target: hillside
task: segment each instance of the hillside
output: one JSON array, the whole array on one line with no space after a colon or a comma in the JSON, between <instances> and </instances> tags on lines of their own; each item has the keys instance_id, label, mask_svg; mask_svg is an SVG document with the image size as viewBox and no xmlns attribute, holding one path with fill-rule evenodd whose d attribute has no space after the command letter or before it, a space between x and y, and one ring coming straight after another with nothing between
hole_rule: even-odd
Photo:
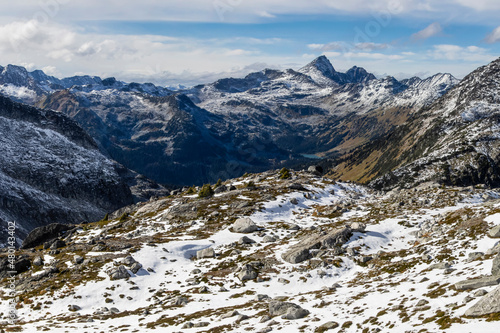
<instances>
[{"instance_id":1,"label":"hillside","mask_svg":"<svg viewBox=\"0 0 500 333\"><path fill-rule=\"evenodd\" d=\"M292 172L288 179L276 170L226 181L210 199L184 193L129 207L110 216L108 221L79 225L61 234L55 232L38 240L46 243L16 254L25 261L25 271L17 276L17 289L25 291L17 301L19 320L16 327L26 331L49 330L54 332L77 331L203 332L268 331L305 332L367 332L394 331L495 332L498 327L499 255L498 241L500 220L499 192L480 188L440 188L430 183L414 189L379 193L357 185L332 181L306 172ZM2 306L10 299L3 296Z\"/></svg>"}]
</instances>

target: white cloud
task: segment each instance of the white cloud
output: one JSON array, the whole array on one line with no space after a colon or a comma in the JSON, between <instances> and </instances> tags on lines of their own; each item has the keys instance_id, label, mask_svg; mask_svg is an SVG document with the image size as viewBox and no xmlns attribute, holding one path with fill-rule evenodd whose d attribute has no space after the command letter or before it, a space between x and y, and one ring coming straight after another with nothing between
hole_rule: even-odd
<instances>
[{"instance_id":1,"label":"white cloud","mask_svg":"<svg viewBox=\"0 0 500 333\"><path fill-rule=\"evenodd\" d=\"M500 9L500 2L496 0L445 0L441 1L417 0L374 0L370 1L362 0L311 0L307 1L297 0L284 1L280 0L189 0L171 0L167 1L149 0L138 1L134 0L107 1L97 0L76 1L72 0L25 0L21 1L4 1L0 3L0 13L19 19L32 19L65 22L93 20L174 21L219 22L231 22L235 23L264 21L287 15L312 15L316 14L345 15L355 14L369 16L374 13L388 13L392 17L401 15L406 16L450 18L450 12L454 12L456 18L466 20L470 18L468 12L469 8L495 16L492 12Z\"/></svg>"},{"instance_id":2,"label":"white cloud","mask_svg":"<svg viewBox=\"0 0 500 333\"><path fill-rule=\"evenodd\" d=\"M413 41L424 40L437 35L441 33L442 32L442 28L440 24L438 22L434 22L422 30L412 35L411 38Z\"/></svg>"},{"instance_id":3,"label":"white cloud","mask_svg":"<svg viewBox=\"0 0 500 333\"><path fill-rule=\"evenodd\" d=\"M433 59L440 60L456 61L465 62L487 63L497 58L493 55L489 54L487 49L481 48L476 46L472 46L464 47L458 45L444 44L439 45L434 45L433 49L428 52L428 56Z\"/></svg>"},{"instance_id":4,"label":"white cloud","mask_svg":"<svg viewBox=\"0 0 500 333\"><path fill-rule=\"evenodd\" d=\"M352 50L371 51L388 49L390 47L389 44L383 44L370 42L351 44L350 43L335 41L337 42L332 42L325 44L311 44L307 45L309 49L317 51L324 52L335 51L348 52Z\"/></svg>"},{"instance_id":5,"label":"white cloud","mask_svg":"<svg viewBox=\"0 0 500 333\"><path fill-rule=\"evenodd\" d=\"M485 39L486 42L491 44L494 43L500 42L500 26L499 26L490 33Z\"/></svg>"}]
</instances>

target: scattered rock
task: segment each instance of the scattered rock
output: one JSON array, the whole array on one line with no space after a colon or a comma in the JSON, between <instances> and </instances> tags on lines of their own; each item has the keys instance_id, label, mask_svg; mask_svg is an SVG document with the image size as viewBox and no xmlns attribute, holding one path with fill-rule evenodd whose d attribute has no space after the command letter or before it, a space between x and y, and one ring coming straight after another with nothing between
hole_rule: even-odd
<instances>
[{"instance_id":1,"label":"scattered rock","mask_svg":"<svg viewBox=\"0 0 500 333\"><path fill-rule=\"evenodd\" d=\"M73 258L73 262L78 265L79 264L83 263L84 259L84 257L77 255L76 254Z\"/></svg>"},{"instance_id":2,"label":"scattered rock","mask_svg":"<svg viewBox=\"0 0 500 333\"><path fill-rule=\"evenodd\" d=\"M258 273L254 268L252 265L247 264L243 266L237 275L237 277L241 280L239 281L252 280L258 277Z\"/></svg>"},{"instance_id":3,"label":"scattered rock","mask_svg":"<svg viewBox=\"0 0 500 333\"><path fill-rule=\"evenodd\" d=\"M434 269L446 269L451 267L451 264L447 262L442 262L434 264L433 264L429 266L429 269L433 270Z\"/></svg>"},{"instance_id":4,"label":"scattered rock","mask_svg":"<svg viewBox=\"0 0 500 333\"><path fill-rule=\"evenodd\" d=\"M262 242L267 243L271 243L276 241L276 238L272 236L267 235L263 238Z\"/></svg>"},{"instance_id":5,"label":"scattered rock","mask_svg":"<svg viewBox=\"0 0 500 333\"><path fill-rule=\"evenodd\" d=\"M336 229L324 235L316 233L305 237L298 243L290 247L286 252L282 254L282 259L293 264L299 263L311 258L310 250L314 249L339 247L349 240L352 235L352 230L348 227L343 227L345 228Z\"/></svg>"},{"instance_id":6,"label":"scattered rock","mask_svg":"<svg viewBox=\"0 0 500 333\"><path fill-rule=\"evenodd\" d=\"M232 227L232 231L236 233L251 233L258 230L258 228L256 224L249 218L238 218L234 223Z\"/></svg>"},{"instance_id":7,"label":"scattered rock","mask_svg":"<svg viewBox=\"0 0 500 333\"><path fill-rule=\"evenodd\" d=\"M317 176L321 176L323 173L323 169L322 167L318 165L316 165L308 167L307 171Z\"/></svg>"},{"instance_id":8,"label":"scattered rock","mask_svg":"<svg viewBox=\"0 0 500 333\"><path fill-rule=\"evenodd\" d=\"M136 262L136 261L132 256L128 256L126 257L122 260L123 265L130 266Z\"/></svg>"},{"instance_id":9,"label":"scattered rock","mask_svg":"<svg viewBox=\"0 0 500 333\"><path fill-rule=\"evenodd\" d=\"M68 305L68 310L72 312L75 312L81 310L81 307L77 305L71 304L73 305Z\"/></svg>"},{"instance_id":10,"label":"scattered rock","mask_svg":"<svg viewBox=\"0 0 500 333\"><path fill-rule=\"evenodd\" d=\"M197 251L196 255L197 259L210 258L214 258L215 256L215 252L213 248L211 247L210 247Z\"/></svg>"},{"instance_id":11,"label":"scattered rock","mask_svg":"<svg viewBox=\"0 0 500 333\"><path fill-rule=\"evenodd\" d=\"M43 266L44 263L42 258L39 256L37 256L33 261L33 265L38 266Z\"/></svg>"},{"instance_id":12,"label":"scattered rock","mask_svg":"<svg viewBox=\"0 0 500 333\"><path fill-rule=\"evenodd\" d=\"M290 203L294 205L298 205L299 203L298 199L296 198L292 198L291 200L290 198Z\"/></svg>"},{"instance_id":13,"label":"scattered rock","mask_svg":"<svg viewBox=\"0 0 500 333\"><path fill-rule=\"evenodd\" d=\"M217 194L222 193L228 191L228 187L225 185L221 185L216 188L215 187L214 193Z\"/></svg>"},{"instance_id":14,"label":"scattered rock","mask_svg":"<svg viewBox=\"0 0 500 333\"><path fill-rule=\"evenodd\" d=\"M487 294L489 292L485 291L487 290L481 289L479 290L478 290L474 293L474 297L481 297Z\"/></svg>"},{"instance_id":15,"label":"scattered rock","mask_svg":"<svg viewBox=\"0 0 500 333\"><path fill-rule=\"evenodd\" d=\"M243 237L239 239L238 244L242 245L245 244L254 244L255 242L255 241L246 236L243 236Z\"/></svg>"},{"instance_id":16,"label":"scattered rock","mask_svg":"<svg viewBox=\"0 0 500 333\"><path fill-rule=\"evenodd\" d=\"M324 332L328 330L337 328L339 325L338 323L333 321L329 321L329 322L323 324L316 329L316 332Z\"/></svg>"},{"instance_id":17,"label":"scattered rock","mask_svg":"<svg viewBox=\"0 0 500 333\"><path fill-rule=\"evenodd\" d=\"M117 268L113 268L113 269L109 271L108 275L110 276L111 280L125 279L130 277L130 275L125 267L126 266L121 265Z\"/></svg>"},{"instance_id":18,"label":"scattered rock","mask_svg":"<svg viewBox=\"0 0 500 333\"><path fill-rule=\"evenodd\" d=\"M498 254L494 259L492 263L491 274L494 275L500 275L500 254Z\"/></svg>"},{"instance_id":19,"label":"scattered rock","mask_svg":"<svg viewBox=\"0 0 500 333\"><path fill-rule=\"evenodd\" d=\"M50 246L50 249L54 250L65 247L66 246L66 242L60 239L56 239Z\"/></svg>"},{"instance_id":20,"label":"scattered rock","mask_svg":"<svg viewBox=\"0 0 500 333\"><path fill-rule=\"evenodd\" d=\"M184 306L184 305L188 304L189 301L188 298L187 298L183 296L178 296L174 301L174 305L180 306Z\"/></svg>"},{"instance_id":21,"label":"scattered rock","mask_svg":"<svg viewBox=\"0 0 500 333\"><path fill-rule=\"evenodd\" d=\"M134 274L138 274L137 273L143 266L139 262L135 262L135 264L134 262L130 268L130 269Z\"/></svg>"},{"instance_id":22,"label":"scattered rock","mask_svg":"<svg viewBox=\"0 0 500 333\"><path fill-rule=\"evenodd\" d=\"M484 296L475 304L465 312L465 315L471 317L478 317L489 314L494 313L500 313L500 286Z\"/></svg>"},{"instance_id":23,"label":"scattered rock","mask_svg":"<svg viewBox=\"0 0 500 333\"><path fill-rule=\"evenodd\" d=\"M283 316L284 319L298 319L303 318L309 314L309 311L304 309L295 303L278 301L274 300L269 303L269 314L271 317L278 316Z\"/></svg>"},{"instance_id":24,"label":"scattered rock","mask_svg":"<svg viewBox=\"0 0 500 333\"><path fill-rule=\"evenodd\" d=\"M221 319L226 319L231 317L239 315L239 312L237 310L234 310L230 311L222 315L221 315L220 319L223 320Z\"/></svg>"},{"instance_id":25,"label":"scattered rock","mask_svg":"<svg viewBox=\"0 0 500 333\"><path fill-rule=\"evenodd\" d=\"M43 244L48 241L56 238L63 232L68 230L73 227L64 224L54 223L48 225L36 228L30 232L24 240L21 246L21 249L26 249L35 247Z\"/></svg>"},{"instance_id":26,"label":"scattered rock","mask_svg":"<svg viewBox=\"0 0 500 333\"><path fill-rule=\"evenodd\" d=\"M497 285L500 283L500 276L488 276L486 277L478 278L474 279L466 280L455 283L455 288L458 290L464 290L481 288L483 287Z\"/></svg>"},{"instance_id":27,"label":"scattered rock","mask_svg":"<svg viewBox=\"0 0 500 333\"><path fill-rule=\"evenodd\" d=\"M492 238L500 238L500 225L497 225L488 231L488 236Z\"/></svg>"}]
</instances>

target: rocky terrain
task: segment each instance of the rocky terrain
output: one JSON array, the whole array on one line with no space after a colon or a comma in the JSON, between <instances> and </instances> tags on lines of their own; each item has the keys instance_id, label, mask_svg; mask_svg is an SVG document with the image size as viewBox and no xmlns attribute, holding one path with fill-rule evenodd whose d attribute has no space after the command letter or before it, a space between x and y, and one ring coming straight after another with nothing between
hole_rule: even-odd
<instances>
[{"instance_id":1,"label":"rocky terrain","mask_svg":"<svg viewBox=\"0 0 500 333\"><path fill-rule=\"evenodd\" d=\"M467 187L442 186L430 181L414 188L380 192L351 183L337 182L320 176L320 169L312 168L308 171L278 170L231 179L208 188L186 188L167 197L126 207L97 222L62 229L54 225L36 230L25 240L24 249L17 252L16 289L21 292L16 299L19 321L10 330L29 332L39 331L64 332L269 332L273 331L296 332L469 332L473 331L494 332L498 329L500 266L500 193L483 185ZM3 288L2 309L8 301L7 289ZM7 320L4 312L0 320Z\"/></svg>"},{"instance_id":2,"label":"rocky terrain","mask_svg":"<svg viewBox=\"0 0 500 333\"><path fill-rule=\"evenodd\" d=\"M92 138L87 134L73 121L60 113L47 110L41 110L11 101L0 95L0 225L1 245L7 241L7 222L16 220L18 228L16 236L21 239L36 227L55 222L66 223L79 223L83 221L94 221L123 206L147 199L152 195L167 194L165 189L129 170L101 154Z\"/></svg>"}]
</instances>

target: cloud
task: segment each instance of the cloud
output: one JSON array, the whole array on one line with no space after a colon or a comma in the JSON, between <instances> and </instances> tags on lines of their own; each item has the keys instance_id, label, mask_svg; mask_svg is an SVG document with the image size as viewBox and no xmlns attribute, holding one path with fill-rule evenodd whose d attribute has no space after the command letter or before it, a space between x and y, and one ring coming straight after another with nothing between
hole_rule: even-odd
<instances>
[{"instance_id":1,"label":"cloud","mask_svg":"<svg viewBox=\"0 0 500 333\"><path fill-rule=\"evenodd\" d=\"M486 42L491 44L495 43L500 42L500 26L495 29L488 35L486 36L485 40Z\"/></svg>"},{"instance_id":2,"label":"cloud","mask_svg":"<svg viewBox=\"0 0 500 333\"><path fill-rule=\"evenodd\" d=\"M437 35L441 33L442 32L442 28L440 24L438 22L434 22L428 26L424 29L416 33L411 36L411 40L415 41L424 40Z\"/></svg>"},{"instance_id":3,"label":"cloud","mask_svg":"<svg viewBox=\"0 0 500 333\"><path fill-rule=\"evenodd\" d=\"M371 51L388 49L390 44L382 44L370 42L352 44L344 42L331 42L326 44L309 44L308 47L309 49L322 52L339 51L344 52L348 52L352 50Z\"/></svg>"},{"instance_id":4,"label":"cloud","mask_svg":"<svg viewBox=\"0 0 500 333\"><path fill-rule=\"evenodd\" d=\"M432 59L441 60L465 62L487 63L497 58L493 55L488 53L489 50L475 46L471 46L463 47L458 45L444 44L439 45L434 45L432 50L428 51L428 56L432 58Z\"/></svg>"}]
</instances>

